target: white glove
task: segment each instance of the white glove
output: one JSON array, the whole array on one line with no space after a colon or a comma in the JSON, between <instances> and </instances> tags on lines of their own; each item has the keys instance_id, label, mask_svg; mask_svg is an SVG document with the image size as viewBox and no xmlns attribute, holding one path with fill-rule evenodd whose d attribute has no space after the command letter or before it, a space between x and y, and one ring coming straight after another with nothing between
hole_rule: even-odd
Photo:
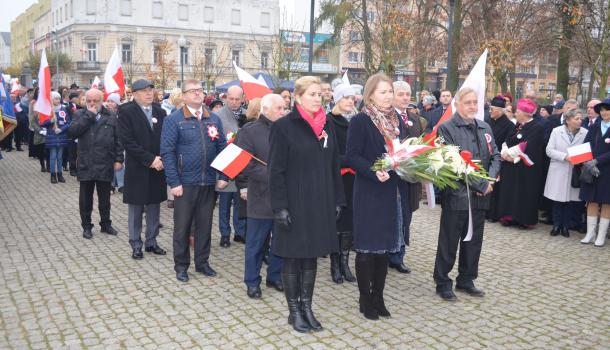
<instances>
[{"instance_id":1,"label":"white glove","mask_svg":"<svg viewBox=\"0 0 610 350\"><path fill-rule=\"evenodd\" d=\"M58 128L54 128L54 129L55 134L59 134L63 131L62 130Z\"/></svg>"},{"instance_id":2,"label":"white glove","mask_svg":"<svg viewBox=\"0 0 610 350\"><path fill-rule=\"evenodd\" d=\"M47 130L45 129L41 129L39 132L41 135L46 136L47 134Z\"/></svg>"}]
</instances>

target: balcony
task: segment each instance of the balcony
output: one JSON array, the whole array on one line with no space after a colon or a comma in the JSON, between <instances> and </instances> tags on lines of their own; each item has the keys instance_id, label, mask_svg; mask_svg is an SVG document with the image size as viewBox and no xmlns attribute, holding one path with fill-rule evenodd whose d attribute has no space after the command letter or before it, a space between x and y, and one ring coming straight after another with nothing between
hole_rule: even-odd
<instances>
[{"instance_id":1,"label":"balcony","mask_svg":"<svg viewBox=\"0 0 610 350\"><path fill-rule=\"evenodd\" d=\"M100 66L100 62L90 61L79 61L77 62L76 63L76 70L80 72L99 72L101 71Z\"/></svg>"}]
</instances>

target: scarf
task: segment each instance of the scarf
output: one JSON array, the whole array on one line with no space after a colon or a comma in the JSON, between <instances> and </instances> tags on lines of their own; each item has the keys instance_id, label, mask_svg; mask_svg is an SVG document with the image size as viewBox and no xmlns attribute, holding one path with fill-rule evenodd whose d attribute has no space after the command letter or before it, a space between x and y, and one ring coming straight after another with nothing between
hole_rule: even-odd
<instances>
[{"instance_id":1,"label":"scarf","mask_svg":"<svg viewBox=\"0 0 610 350\"><path fill-rule=\"evenodd\" d=\"M307 112L298 104L296 104L296 108L303 119L309 124L313 131L316 137L320 138L322 132L326 122L326 112L322 107L312 116Z\"/></svg>"},{"instance_id":2,"label":"scarf","mask_svg":"<svg viewBox=\"0 0 610 350\"><path fill-rule=\"evenodd\" d=\"M386 109L382 109L374 104L369 104L364 107L364 111L371 119L374 124L380 132L384 139L391 140L398 138L400 134L399 125L399 121L395 109L392 107Z\"/></svg>"}]
</instances>

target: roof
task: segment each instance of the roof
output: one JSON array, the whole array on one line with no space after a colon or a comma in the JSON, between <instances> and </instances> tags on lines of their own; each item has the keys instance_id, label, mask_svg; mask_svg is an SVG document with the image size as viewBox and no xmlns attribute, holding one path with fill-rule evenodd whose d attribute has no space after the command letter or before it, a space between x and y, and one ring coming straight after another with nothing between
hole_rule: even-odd
<instances>
[{"instance_id":1,"label":"roof","mask_svg":"<svg viewBox=\"0 0 610 350\"><path fill-rule=\"evenodd\" d=\"M0 32L0 35L4 41L4 42L6 46L10 46L11 44L11 37L10 32Z\"/></svg>"}]
</instances>

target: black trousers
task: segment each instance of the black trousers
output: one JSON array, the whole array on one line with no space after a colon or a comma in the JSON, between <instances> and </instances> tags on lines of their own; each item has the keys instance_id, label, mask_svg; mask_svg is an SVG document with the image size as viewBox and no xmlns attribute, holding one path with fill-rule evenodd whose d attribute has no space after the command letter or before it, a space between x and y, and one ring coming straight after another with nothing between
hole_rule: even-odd
<instances>
[{"instance_id":1,"label":"black trousers","mask_svg":"<svg viewBox=\"0 0 610 350\"><path fill-rule=\"evenodd\" d=\"M85 229L94 227L91 221L91 217L93 206L93 193L95 188L97 188L98 202L98 207L100 215L100 226L105 227L111 225L110 212L111 205L110 202L110 195L111 183L103 181L80 181L79 201L79 205L82 227Z\"/></svg>"},{"instance_id":2,"label":"black trousers","mask_svg":"<svg viewBox=\"0 0 610 350\"><path fill-rule=\"evenodd\" d=\"M69 140L67 146L64 147L63 150L62 166L64 167L69 166L69 170L72 171L77 169L76 167L77 147L77 143L73 140Z\"/></svg>"},{"instance_id":3,"label":"black trousers","mask_svg":"<svg viewBox=\"0 0 610 350\"><path fill-rule=\"evenodd\" d=\"M20 120L14 132L15 134L15 146L17 149L21 149L21 145L27 143L27 138L29 129L27 124L23 124Z\"/></svg>"},{"instance_id":4,"label":"black trousers","mask_svg":"<svg viewBox=\"0 0 610 350\"><path fill-rule=\"evenodd\" d=\"M196 269L202 268L208 261L210 253L211 243L212 216L216 199L215 187L213 185L203 186L192 186L184 185L182 196L174 198L174 221L173 246L175 269L176 272L186 271L190 264L189 238L191 231L192 223L194 223L194 260Z\"/></svg>"},{"instance_id":5,"label":"black trousers","mask_svg":"<svg viewBox=\"0 0 610 350\"><path fill-rule=\"evenodd\" d=\"M486 210L472 210L473 228L473 235L471 241L465 242L462 239L466 237L468 228L468 210L447 210L443 209L441 215L440 230L434 271L433 275L437 291L447 291L452 289L452 281L448 276L452 269L456 259L458 244L459 244L460 253L458 265L458 275L456 279L457 286L469 287L474 286L473 281L478 277L478 264L482 246Z\"/></svg>"}]
</instances>

